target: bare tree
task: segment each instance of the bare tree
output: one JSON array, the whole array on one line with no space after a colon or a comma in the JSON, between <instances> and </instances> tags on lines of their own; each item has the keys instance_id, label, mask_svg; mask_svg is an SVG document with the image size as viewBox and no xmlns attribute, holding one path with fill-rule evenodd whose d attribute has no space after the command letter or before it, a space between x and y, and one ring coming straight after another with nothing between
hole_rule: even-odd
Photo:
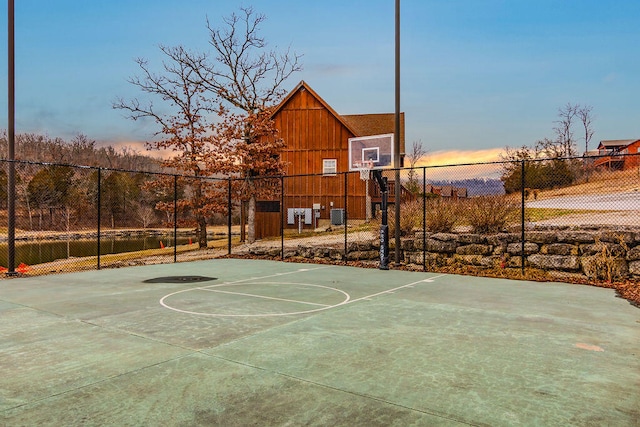
<instances>
[{"instance_id":1,"label":"bare tree","mask_svg":"<svg viewBox=\"0 0 640 427\"><path fill-rule=\"evenodd\" d=\"M152 148L170 148L178 154L164 162L165 166L190 173L196 178L210 176L215 173L240 176L245 185L238 191L249 201L248 220L249 225L248 242L255 241L255 220L256 198L265 189L255 184L258 176L281 174L282 169L279 153L283 146L271 119L272 108L285 94L282 84L293 73L300 70L299 56L287 50L283 53L267 50L265 40L259 36L259 26L266 19L264 15L256 14L252 8L241 8L241 14L224 18L224 25L219 30L206 21L214 54L191 52L182 47L160 47L167 59L162 74L153 74L144 60L137 61L143 73L142 78L132 78L130 82L152 97L162 100L163 109L156 109L151 101L144 104L136 99L128 102L118 101L113 107L130 111L128 116L134 120L145 117L153 118L162 129L156 134L164 138L151 144ZM200 248L206 247L206 215L227 206L216 201L209 193L214 192L216 185L210 185L208 189L200 178L192 181L192 210L196 213ZM210 117L217 116L214 123Z\"/></svg>"},{"instance_id":2,"label":"bare tree","mask_svg":"<svg viewBox=\"0 0 640 427\"><path fill-rule=\"evenodd\" d=\"M408 153L406 153L405 157L409 164L410 170L409 168L407 187L412 193L417 194L420 188L417 181L417 173L415 169L418 163L426 157L428 151L424 148L421 140L417 140L412 142L411 149Z\"/></svg>"},{"instance_id":3,"label":"bare tree","mask_svg":"<svg viewBox=\"0 0 640 427\"><path fill-rule=\"evenodd\" d=\"M248 234L247 238L250 243L255 240L255 220L256 196L259 192L254 178L265 173L280 173L282 166L277 160L282 142L275 137L276 133L270 120L269 110L287 94L282 86L288 77L302 69L300 63L301 56L291 52L289 48L282 52L267 49L267 43L259 34L261 23L265 21L266 16L254 12L252 8L240 8L240 13L224 18L224 26L217 28L207 21L210 37L210 44L214 50L214 58L207 54L191 54L184 60L197 77L202 86L212 93L231 109L239 110L244 119L239 133L240 139L238 158L242 164L238 171L245 183L242 193L248 198ZM264 146L265 142L271 146Z\"/></svg>"},{"instance_id":4,"label":"bare tree","mask_svg":"<svg viewBox=\"0 0 640 427\"><path fill-rule=\"evenodd\" d=\"M566 105L558 109L558 114L559 120L555 121L556 125L553 130L556 134L557 140L557 144L559 145L561 156L568 157L576 155L575 141L573 138L573 133L572 126L575 118L580 107L576 104L567 103Z\"/></svg>"},{"instance_id":5,"label":"bare tree","mask_svg":"<svg viewBox=\"0 0 640 427\"><path fill-rule=\"evenodd\" d=\"M592 124L593 118L592 114L593 106L586 105L577 109L576 114L581 122L583 126L584 137L585 145L585 155L589 152L589 144L594 134L594 129L593 131Z\"/></svg>"},{"instance_id":6,"label":"bare tree","mask_svg":"<svg viewBox=\"0 0 640 427\"><path fill-rule=\"evenodd\" d=\"M190 207L195 214L197 226L197 237L201 250L207 247L207 217L212 211L207 202L203 177L211 176L215 171L224 169L217 165L215 160L225 156L222 150L218 149L226 143L212 130L216 127L209 121L209 117L218 112L214 100L208 98L207 91L198 75L189 65L187 51L181 47L159 47L167 59L163 63L163 71L159 74L152 72L147 62L142 59L135 60L142 72L142 76L133 77L128 81L150 97L144 102L135 99L128 101L120 99L113 104L114 108L127 111L130 119L152 118L161 128L156 134L162 138L147 145L153 149L170 149L178 154L162 162L164 166L193 175ZM152 100L162 100L161 109L155 106Z\"/></svg>"}]
</instances>

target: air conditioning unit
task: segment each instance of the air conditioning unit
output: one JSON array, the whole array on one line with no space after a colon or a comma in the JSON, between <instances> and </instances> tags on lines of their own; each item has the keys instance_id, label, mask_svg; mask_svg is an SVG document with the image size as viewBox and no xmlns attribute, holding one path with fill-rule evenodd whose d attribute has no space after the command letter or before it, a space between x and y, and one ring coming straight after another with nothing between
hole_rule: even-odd
<instances>
[{"instance_id":1,"label":"air conditioning unit","mask_svg":"<svg viewBox=\"0 0 640 427\"><path fill-rule=\"evenodd\" d=\"M331 221L331 225L344 225L345 221L345 214L344 209L331 209L330 214Z\"/></svg>"}]
</instances>

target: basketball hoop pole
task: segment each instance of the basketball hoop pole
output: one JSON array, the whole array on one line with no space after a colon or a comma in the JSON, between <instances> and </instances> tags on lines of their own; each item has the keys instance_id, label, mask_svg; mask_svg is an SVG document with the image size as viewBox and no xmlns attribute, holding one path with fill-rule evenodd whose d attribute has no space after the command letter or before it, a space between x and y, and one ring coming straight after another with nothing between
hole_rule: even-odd
<instances>
[{"instance_id":1,"label":"basketball hoop pole","mask_svg":"<svg viewBox=\"0 0 640 427\"><path fill-rule=\"evenodd\" d=\"M7 236L8 244L7 275L15 275L15 205L15 152L14 148L15 144L15 57L14 0L8 0L8 136L8 180L7 184L8 188L7 212L8 218L8 229Z\"/></svg>"},{"instance_id":2,"label":"basketball hoop pole","mask_svg":"<svg viewBox=\"0 0 640 427\"><path fill-rule=\"evenodd\" d=\"M394 157L395 179L395 199L394 203L395 209L395 263L399 265L401 256L400 225L400 211L401 193L400 170L400 0L396 0L395 3L395 118L394 141Z\"/></svg>"},{"instance_id":3,"label":"basketball hoop pole","mask_svg":"<svg viewBox=\"0 0 640 427\"><path fill-rule=\"evenodd\" d=\"M382 214L380 230L380 262L379 269L384 270L389 270L389 243L388 220L387 208L388 202L388 191L387 178L382 176L382 172L379 170L373 170L373 176L379 186L382 197L381 208L381 216Z\"/></svg>"}]
</instances>

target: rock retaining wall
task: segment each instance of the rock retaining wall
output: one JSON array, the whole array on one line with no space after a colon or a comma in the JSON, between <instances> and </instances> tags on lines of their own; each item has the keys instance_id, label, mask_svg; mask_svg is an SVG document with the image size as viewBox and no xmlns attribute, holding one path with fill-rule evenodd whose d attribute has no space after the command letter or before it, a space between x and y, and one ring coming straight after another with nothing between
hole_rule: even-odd
<instances>
[{"instance_id":1,"label":"rock retaining wall","mask_svg":"<svg viewBox=\"0 0 640 427\"><path fill-rule=\"evenodd\" d=\"M498 268L521 268L524 253L525 267L532 267L564 274L572 274L583 275L589 278L622 278L630 276L640 277L640 230L588 229L575 230L554 228L527 230L525 234L524 251L522 250L521 233L503 233L492 235L445 233L427 233L417 232L415 238L402 243L406 263L413 264L423 264L441 266L455 263ZM427 248L423 256L423 242Z\"/></svg>"},{"instance_id":2,"label":"rock retaining wall","mask_svg":"<svg viewBox=\"0 0 640 427\"><path fill-rule=\"evenodd\" d=\"M545 270L560 276L576 276L605 279L640 278L640 229L620 229L598 228L588 229L552 228L542 229L538 228L525 231L524 254L524 266ZM405 264L424 265L436 267L458 264L490 268L522 268L522 245L520 232L510 232L488 235L461 233L424 233L418 230L413 237L402 241L402 257ZM284 258L297 257L308 259L344 260L344 247L313 245L291 247L289 241L284 254ZM375 261L379 256L379 241L351 242L348 246L348 260ZM281 256L280 248L261 249L255 248L249 251L255 255Z\"/></svg>"}]
</instances>

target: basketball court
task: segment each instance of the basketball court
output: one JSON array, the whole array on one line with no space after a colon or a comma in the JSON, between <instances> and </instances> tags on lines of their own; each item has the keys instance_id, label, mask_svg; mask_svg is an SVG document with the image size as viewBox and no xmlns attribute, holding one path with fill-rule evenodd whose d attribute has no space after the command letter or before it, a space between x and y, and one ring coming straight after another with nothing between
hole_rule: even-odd
<instances>
[{"instance_id":1,"label":"basketball court","mask_svg":"<svg viewBox=\"0 0 640 427\"><path fill-rule=\"evenodd\" d=\"M557 283L536 283L439 274L253 260L223 259L176 264L135 267L0 281L1 340L0 345L0 419L2 425L225 425L361 425L372 426L443 425L597 425L640 426L640 310L607 289Z\"/></svg>"}]
</instances>

